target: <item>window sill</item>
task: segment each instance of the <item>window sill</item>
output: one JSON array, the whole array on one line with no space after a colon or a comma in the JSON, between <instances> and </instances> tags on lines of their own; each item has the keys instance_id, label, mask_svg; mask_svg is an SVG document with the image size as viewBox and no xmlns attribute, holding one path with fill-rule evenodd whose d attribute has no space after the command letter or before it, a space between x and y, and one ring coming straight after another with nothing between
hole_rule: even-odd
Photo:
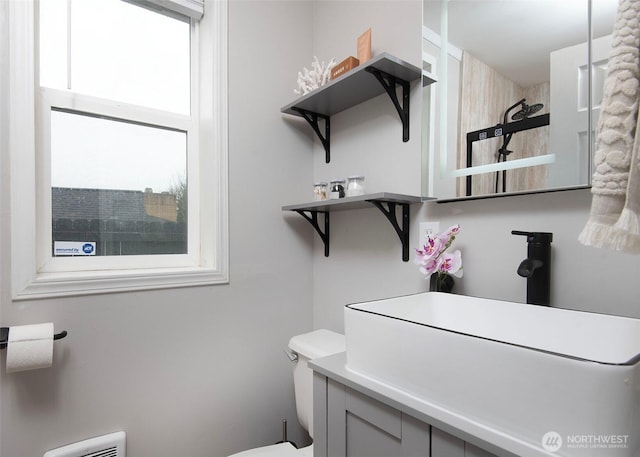
<instances>
[{"instance_id":1,"label":"window sill","mask_svg":"<svg viewBox=\"0 0 640 457\"><path fill-rule=\"evenodd\" d=\"M170 268L122 271L111 272L107 271L95 271L70 274L54 273L41 274L22 289L14 294L13 300L26 300L123 292L199 286L229 283L228 275L221 271L208 268L189 268Z\"/></svg>"}]
</instances>

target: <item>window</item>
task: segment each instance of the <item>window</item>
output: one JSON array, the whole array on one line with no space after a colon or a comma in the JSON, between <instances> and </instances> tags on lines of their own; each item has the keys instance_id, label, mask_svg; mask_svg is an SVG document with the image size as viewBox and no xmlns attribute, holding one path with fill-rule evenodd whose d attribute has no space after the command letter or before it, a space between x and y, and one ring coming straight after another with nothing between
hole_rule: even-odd
<instances>
[{"instance_id":1,"label":"window","mask_svg":"<svg viewBox=\"0 0 640 457\"><path fill-rule=\"evenodd\" d=\"M13 65L34 76L26 81L15 72L11 76L11 112L24 139L12 141L12 169L22 176L12 187L12 260L16 274L13 294L15 299L227 282L226 121L226 69L226 3L218 0L207 3L204 17L182 7L199 3L195 0L48 0L39 2L11 2L10 11ZM38 110L32 113L19 96L21 90L34 100ZM37 65L19 57L20 51L30 50ZM26 201L16 198L26 192L34 198ZM159 12L157 4L171 9Z\"/></svg>"},{"instance_id":2,"label":"window","mask_svg":"<svg viewBox=\"0 0 640 457\"><path fill-rule=\"evenodd\" d=\"M50 112L51 198L52 214L52 256L85 255L93 256L172 254L187 254L187 229L188 223L186 158L188 132L97 117L52 108Z\"/></svg>"},{"instance_id":3,"label":"window","mask_svg":"<svg viewBox=\"0 0 640 457\"><path fill-rule=\"evenodd\" d=\"M42 87L59 89L139 106L187 115L190 113L190 65L197 69L197 57L190 60L190 41L197 41L196 33L192 34L189 20L185 17L174 18L121 0L46 0L39 2L39 82Z\"/></svg>"}]
</instances>

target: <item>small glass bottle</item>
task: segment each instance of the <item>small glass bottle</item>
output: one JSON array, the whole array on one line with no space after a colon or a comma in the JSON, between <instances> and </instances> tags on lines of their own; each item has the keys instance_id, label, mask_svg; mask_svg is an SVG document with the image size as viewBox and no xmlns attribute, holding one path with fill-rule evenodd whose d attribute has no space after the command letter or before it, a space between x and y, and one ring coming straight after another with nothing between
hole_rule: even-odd
<instances>
[{"instance_id":1,"label":"small glass bottle","mask_svg":"<svg viewBox=\"0 0 640 457\"><path fill-rule=\"evenodd\" d=\"M335 179L330 181L330 199L337 199L345 197L344 180Z\"/></svg>"},{"instance_id":2,"label":"small glass bottle","mask_svg":"<svg viewBox=\"0 0 640 457\"><path fill-rule=\"evenodd\" d=\"M318 183L314 183L314 192L313 201L323 201L328 199L328 184L325 182L316 182Z\"/></svg>"},{"instance_id":3,"label":"small glass bottle","mask_svg":"<svg viewBox=\"0 0 640 457\"><path fill-rule=\"evenodd\" d=\"M354 175L348 177L346 193L346 197L351 197L363 195L365 194L364 186L364 182L365 178L361 175Z\"/></svg>"}]
</instances>

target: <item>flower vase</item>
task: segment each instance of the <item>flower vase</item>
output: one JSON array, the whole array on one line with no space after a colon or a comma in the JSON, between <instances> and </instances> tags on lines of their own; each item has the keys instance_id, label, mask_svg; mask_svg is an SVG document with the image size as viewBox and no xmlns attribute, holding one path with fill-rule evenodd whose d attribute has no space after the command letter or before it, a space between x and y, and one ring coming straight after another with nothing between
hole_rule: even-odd
<instances>
[{"instance_id":1,"label":"flower vase","mask_svg":"<svg viewBox=\"0 0 640 457\"><path fill-rule=\"evenodd\" d=\"M430 277L430 286L428 290L438 292L451 293L453 289L454 285L454 280L452 276L446 273L440 272L435 272Z\"/></svg>"}]
</instances>

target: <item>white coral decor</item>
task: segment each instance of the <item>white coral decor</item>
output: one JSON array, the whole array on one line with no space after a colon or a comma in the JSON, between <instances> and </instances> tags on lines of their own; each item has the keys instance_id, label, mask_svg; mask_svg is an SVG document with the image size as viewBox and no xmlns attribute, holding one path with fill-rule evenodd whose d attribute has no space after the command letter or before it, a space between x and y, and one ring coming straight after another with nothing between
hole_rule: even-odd
<instances>
[{"instance_id":1,"label":"white coral decor","mask_svg":"<svg viewBox=\"0 0 640 457\"><path fill-rule=\"evenodd\" d=\"M310 70L304 67L302 72L298 72L298 78L297 80L298 88L294 90L295 94L304 95L324 85L329 81L332 68L336 66L335 58L331 59L327 65L324 61L321 64L315 55Z\"/></svg>"}]
</instances>

